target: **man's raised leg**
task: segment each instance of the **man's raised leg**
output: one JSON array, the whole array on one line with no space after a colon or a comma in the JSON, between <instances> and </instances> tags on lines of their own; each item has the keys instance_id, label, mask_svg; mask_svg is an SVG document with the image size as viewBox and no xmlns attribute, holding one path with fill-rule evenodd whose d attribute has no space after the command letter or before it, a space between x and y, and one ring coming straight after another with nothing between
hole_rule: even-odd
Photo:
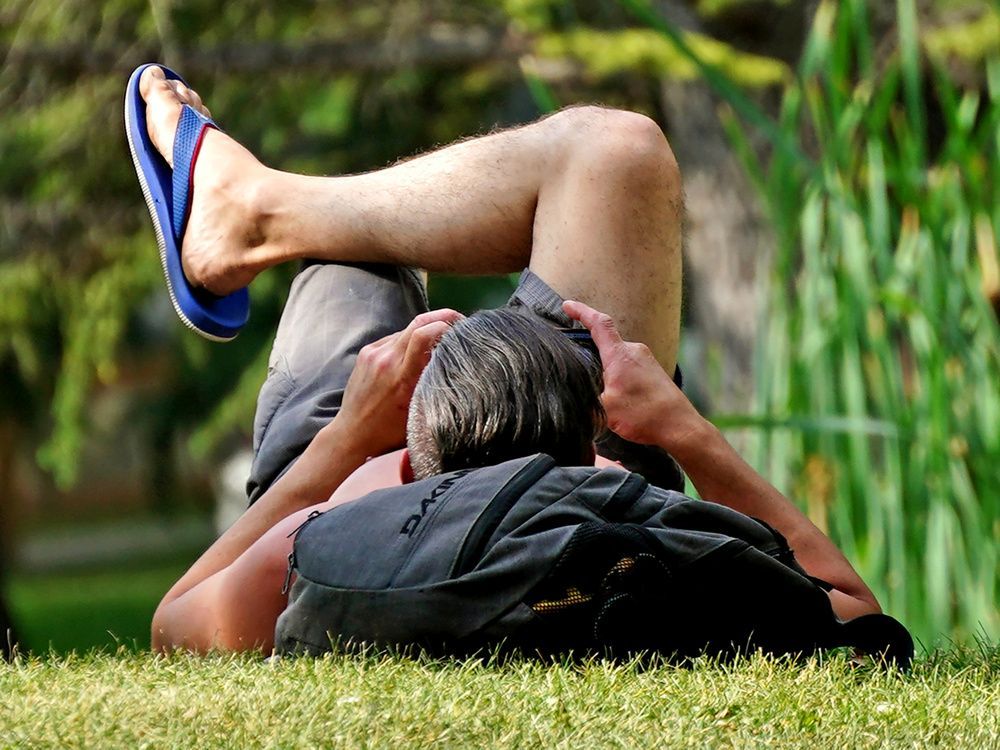
<instances>
[{"instance_id":1,"label":"man's raised leg","mask_svg":"<svg viewBox=\"0 0 1000 750\"><path fill-rule=\"evenodd\" d=\"M207 132L194 172L195 196L183 246L184 270L192 282L222 294L244 285L266 267L295 258L381 262L455 273L503 273L529 266L562 296L577 298L611 314L627 338L647 343L668 372L675 365L679 324L681 249L681 188L676 162L658 126L640 114L578 106L525 126L464 141L377 172L339 177L311 177L269 170L229 137L215 130ZM181 100L201 104L195 93L150 71L142 82L151 135L163 154L169 153Z\"/></svg>"}]
</instances>

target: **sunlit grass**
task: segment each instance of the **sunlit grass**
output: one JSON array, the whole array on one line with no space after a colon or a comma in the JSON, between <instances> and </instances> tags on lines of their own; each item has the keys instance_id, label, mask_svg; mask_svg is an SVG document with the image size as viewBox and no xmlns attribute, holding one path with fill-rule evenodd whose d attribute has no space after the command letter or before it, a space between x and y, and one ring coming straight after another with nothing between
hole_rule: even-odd
<instances>
[{"instance_id":1,"label":"sunlit grass","mask_svg":"<svg viewBox=\"0 0 1000 750\"><path fill-rule=\"evenodd\" d=\"M376 656L337 656L269 662L247 657L170 657L128 654L31 659L0 667L0 745L7 747L295 747L714 747L990 747L1000 735L1000 663L997 652L968 650L943 653L919 660L910 676L854 668L842 657L796 665L758 657L724 667L707 661L691 669L602 662L548 665L527 661L497 664Z\"/></svg>"}]
</instances>

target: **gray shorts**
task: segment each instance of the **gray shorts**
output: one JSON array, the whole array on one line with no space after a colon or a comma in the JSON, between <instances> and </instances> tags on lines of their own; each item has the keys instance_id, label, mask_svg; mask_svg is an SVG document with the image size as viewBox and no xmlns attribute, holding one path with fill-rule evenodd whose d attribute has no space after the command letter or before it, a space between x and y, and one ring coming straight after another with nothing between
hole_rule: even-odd
<instances>
[{"instance_id":1,"label":"gray shorts","mask_svg":"<svg viewBox=\"0 0 1000 750\"><path fill-rule=\"evenodd\" d=\"M293 282L270 355L267 378L260 391L254 423L254 457L247 490L251 505L297 460L319 430L338 413L347 381L362 346L406 327L416 315L429 309L425 287L418 273L408 268L389 265L307 262ZM653 484L683 492L684 478L673 459L661 449L629 443L608 432L597 443L600 454L644 475ZM534 273L525 269L507 305L526 308L556 325L567 327L575 324L562 312L562 298Z\"/></svg>"}]
</instances>

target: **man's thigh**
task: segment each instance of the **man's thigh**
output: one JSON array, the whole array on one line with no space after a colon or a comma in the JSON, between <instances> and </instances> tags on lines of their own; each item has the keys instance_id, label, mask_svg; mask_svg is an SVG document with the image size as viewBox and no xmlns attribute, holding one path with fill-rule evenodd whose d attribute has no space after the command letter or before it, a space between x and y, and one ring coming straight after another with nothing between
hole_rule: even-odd
<instances>
[{"instance_id":1,"label":"man's thigh","mask_svg":"<svg viewBox=\"0 0 1000 750\"><path fill-rule=\"evenodd\" d=\"M593 148L580 154L540 190L534 221L530 269L544 279L563 298L581 301L613 317L625 340L644 342L667 372L672 371L676 363L680 329L683 207L680 175L670 148L654 123L634 113L598 112L591 123Z\"/></svg>"},{"instance_id":2,"label":"man's thigh","mask_svg":"<svg viewBox=\"0 0 1000 750\"><path fill-rule=\"evenodd\" d=\"M252 504L292 465L320 429L337 414L359 350L368 343L406 327L415 315L428 309L425 288L417 273L409 268L380 264L307 263L293 282L270 355L267 379L260 391L254 425L254 459L246 490Z\"/></svg>"}]
</instances>

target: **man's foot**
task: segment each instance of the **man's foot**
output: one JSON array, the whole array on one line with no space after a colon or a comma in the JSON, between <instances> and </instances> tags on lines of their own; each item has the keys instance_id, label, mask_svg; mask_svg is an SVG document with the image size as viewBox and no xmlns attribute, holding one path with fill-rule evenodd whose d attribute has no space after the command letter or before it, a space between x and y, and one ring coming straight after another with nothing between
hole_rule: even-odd
<instances>
[{"instance_id":1,"label":"man's foot","mask_svg":"<svg viewBox=\"0 0 1000 750\"><path fill-rule=\"evenodd\" d=\"M185 230L181 252L183 272L191 284L222 296L246 286L262 268L250 262L250 251L263 245L264 239L258 212L253 208L266 170L252 154L228 136L215 129L207 129L193 171L191 210ZM160 68L151 66L142 73L139 89L146 106L147 130L158 151L172 168L174 138L183 104L187 104L208 117L209 113L196 92L177 80L167 80Z\"/></svg>"}]
</instances>

